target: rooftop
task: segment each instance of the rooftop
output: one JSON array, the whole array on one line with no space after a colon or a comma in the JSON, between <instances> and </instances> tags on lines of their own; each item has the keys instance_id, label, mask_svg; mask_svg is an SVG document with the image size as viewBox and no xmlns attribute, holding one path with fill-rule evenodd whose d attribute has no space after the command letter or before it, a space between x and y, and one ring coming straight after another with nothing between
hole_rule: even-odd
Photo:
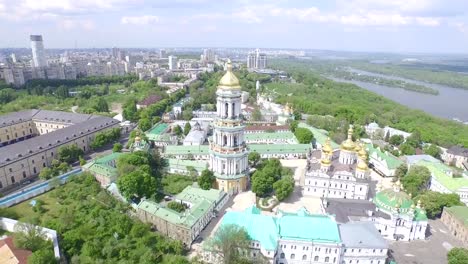
<instances>
[{"instance_id":1,"label":"rooftop","mask_svg":"<svg viewBox=\"0 0 468 264\"><path fill-rule=\"evenodd\" d=\"M253 141L265 139L266 140L286 140L290 139L296 141L294 142L298 142L295 136L292 132L288 131L286 132L274 132L268 133L270 132L260 133L251 133L245 134L245 140L248 141Z\"/></svg>"},{"instance_id":2,"label":"rooftop","mask_svg":"<svg viewBox=\"0 0 468 264\"><path fill-rule=\"evenodd\" d=\"M324 145L326 141L329 136L327 131L322 129L319 129L301 122L298 126L302 128L306 128L310 130L313 134L316 141L322 145ZM339 148L339 146L336 142L332 141L331 140L331 145L333 149L335 149Z\"/></svg>"},{"instance_id":3,"label":"rooftop","mask_svg":"<svg viewBox=\"0 0 468 264\"><path fill-rule=\"evenodd\" d=\"M327 198L327 204L326 211L328 214L335 215L337 222L341 223L345 223L349 222L351 217L368 217L370 212L375 216L380 217L386 219L390 219L390 216L380 211L376 211L376 205L371 202L366 200L344 199L335 199Z\"/></svg>"},{"instance_id":4,"label":"rooftop","mask_svg":"<svg viewBox=\"0 0 468 264\"><path fill-rule=\"evenodd\" d=\"M447 149L447 152L451 154L459 156L468 157L468 148L464 148L460 146L452 146L451 148Z\"/></svg>"},{"instance_id":5,"label":"rooftop","mask_svg":"<svg viewBox=\"0 0 468 264\"><path fill-rule=\"evenodd\" d=\"M117 159L121 156L126 154L116 152L111 154L95 159L88 163L83 166L82 167L86 170L91 171L89 172L95 173L108 177L112 177L117 176L117 169L115 163Z\"/></svg>"},{"instance_id":6,"label":"rooftop","mask_svg":"<svg viewBox=\"0 0 468 264\"><path fill-rule=\"evenodd\" d=\"M311 147L309 144L248 144L249 149L252 153L254 151L259 153L260 154L279 154L294 153L307 154L309 151ZM246 136L248 135L247 133Z\"/></svg>"},{"instance_id":7,"label":"rooftop","mask_svg":"<svg viewBox=\"0 0 468 264\"><path fill-rule=\"evenodd\" d=\"M436 178L436 180L446 188L450 190L455 192L461 188L468 187L468 179L463 177L454 178L446 173L453 170L452 168L440 162L431 162L424 160L419 161L415 164L419 166L424 166L428 168L432 176Z\"/></svg>"},{"instance_id":8,"label":"rooftop","mask_svg":"<svg viewBox=\"0 0 468 264\"><path fill-rule=\"evenodd\" d=\"M385 241L372 222L355 222L353 223L340 224L339 227L341 238L345 247L352 248L370 248L387 249L389 244Z\"/></svg>"},{"instance_id":9,"label":"rooftop","mask_svg":"<svg viewBox=\"0 0 468 264\"><path fill-rule=\"evenodd\" d=\"M159 123L154 126L147 132L146 131L147 136L148 134L155 135L159 135L166 131L167 127L168 129L168 124L164 123Z\"/></svg>"},{"instance_id":10,"label":"rooftop","mask_svg":"<svg viewBox=\"0 0 468 264\"><path fill-rule=\"evenodd\" d=\"M391 153L383 151L379 148L374 148L373 144L367 144L366 148L368 151L369 157L375 157L382 161L386 163L387 167L390 169L395 169L400 166L403 162L393 155Z\"/></svg>"},{"instance_id":11,"label":"rooftop","mask_svg":"<svg viewBox=\"0 0 468 264\"><path fill-rule=\"evenodd\" d=\"M17 160L25 158L34 155L38 152L42 152L48 149L50 149L62 144L76 140L78 138L115 125L119 123L117 120L111 118L100 116L92 116L94 117L84 122L53 131L46 134L13 144L2 147L0 153L0 165L11 163Z\"/></svg>"},{"instance_id":12,"label":"rooftop","mask_svg":"<svg viewBox=\"0 0 468 264\"><path fill-rule=\"evenodd\" d=\"M151 95L142 100L143 101L138 102L138 105L143 105L147 106L155 103L161 100L163 98L159 95Z\"/></svg>"},{"instance_id":13,"label":"rooftop","mask_svg":"<svg viewBox=\"0 0 468 264\"><path fill-rule=\"evenodd\" d=\"M187 167L192 167L196 170L198 171L202 171L208 167L208 163L203 161L194 160L174 159L167 159L168 165L168 167L172 168L187 169Z\"/></svg>"},{"instance_id":14,"label":"rooftop","mask_svg":"<svg viewBox=\"0 0 468 264\"><path fill-rule=\"evenodd\" d=\"M9 236L1 240L0 241L0 263L5 264L25 264L29 263L27 261L28 257L32 254L32 252L28 250L20 249L16 248L13 242L13 238L10 236Z\"/></svg>"}]
</instances>

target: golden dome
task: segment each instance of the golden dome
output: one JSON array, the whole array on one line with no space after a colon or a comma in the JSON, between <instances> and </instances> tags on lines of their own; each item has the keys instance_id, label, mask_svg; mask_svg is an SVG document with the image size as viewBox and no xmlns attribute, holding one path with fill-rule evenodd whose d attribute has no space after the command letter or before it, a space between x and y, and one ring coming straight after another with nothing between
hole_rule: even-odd
<instances>
[{"instance_id":1,"label":"golden dome","mask_svg":"<svg viewBox=\"0 0 468 264\"><path fill-rule=\"evenodd\" d=\"M329 154L331 154L333 151L333 147L332 149L330 138L328 137L325 144L322 148L322 152Z\"/></svg>"},{"instance_id":2,"label":"golden dome","mask_svg":"<svg viewBox=\"0 0 468 264\"><path fill-rule=\"evenodd\" d=\"M142 139L138 136L136 137L135 137L134 141L136 142L140 142L141 140Z\"/></svg>"},{"instance_id":3,"label":"golden dome","mask_svg":"<svg viewBox=\"0 0 468 264\"><path fill-rule=\"evenodd\" d=\"M362 147L361 148L361 144L358 143L360 142L356 142L356 146L354 150L355 150L356 153L360 153L358 152L361 151Z\"/></svg>"},{"instance_id":4,"label":"golden dome","mask_svg":"<svg viewBox=\"0 0 468 264\"><path fill-rule=\"evenodd\" d=\"M327 159L321 159L321 164L324 165L329 166L331 164L331 160Z\"/></svg>"},{"instance_id":5,"label":"golden dome","mask_svg":"<svg viewBox=\"0 0 468 264\"><path fill-rule=\"evenodd\" d=\"M368 159L367 158L367 152L365 148L363 147L365 146L361 146L359 151L357 152L359 157L364 160Z\"/></svg>"},{"instance_id":6,"label":"golden dome","mask_svg":"<svg viewBox=\"0 0 468 264\"><path fill-rule=\"evenodd\" d=\"M240 90L241 88L238 78L236 77L232 71L232 65L230 60L228 59L226 66L227 71L221 79L218 86L218 89L229 90Z\"/></svg>"},{"instance_id":7,"label":"golden dome","mask_svg":"<svg viewBox=\"0 0 468 264\"><path fill-rule=\"evenodd\" d=\"M365 161L363 160L359 160L357 166L357 170L362 171L367 171L368 167Z\"/></svg>"},{"instance_id":8,"label":"golden dome","mask_svg":"<svg viewBox=\"0 0 468 264\"><path fill-rule=\"evenodd\" d=\"M354 152L356 147L354 141L353 143L352 137L353 129L351 125L348 131L348 138L344 141L343 141L341 145L341 149L344 150Z\"/></svg>"}]
</instances>

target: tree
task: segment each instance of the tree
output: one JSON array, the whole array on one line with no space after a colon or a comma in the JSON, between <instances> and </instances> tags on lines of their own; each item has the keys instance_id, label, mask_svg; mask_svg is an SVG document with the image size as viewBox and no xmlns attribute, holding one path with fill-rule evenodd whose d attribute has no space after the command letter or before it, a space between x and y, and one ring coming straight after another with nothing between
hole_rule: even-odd
<instances>
[{"instance_id":1,"label":"tree","mask_svg":"<svg viewBox=\"0 0 468 264\"><path fill-rule=\"evenodd\" d=\"M139 120L138 125L139 129L143 130L141 131L146 131L150 129L151 129L151 121L147 118L143 118Z\"/></svg>"},{"instance_id":2,"label":"tree","mask_svg":"<svg viewBox=\"0 0 468 264\"><path fill-rule=\"evenodd\" d=\"M299 122L295 120L293 120L292 122L291 120L289 127L290 127L290 131L294 133L295 133L295 132L298 127Z\"/></svg>"},{"instance_id":3,"label":"tree","mask_svg":"<svg viewBox=\"0 0 468 264\"><path fill-rule=\"evenodd\" d=\"M181 136L183 133L183 132L180 126L178 125L176 125L173 129L173 134L174 132L177 136Z\"/></svg>"},{"instance_id":4,"label":"tree","mask_svg":"<svg viewBox=\"0 0 468 264\"><path fill-rule=\"evenodd\" d=\"M409 170L407 174L401 180L404 187L407 193L412 194L413 198L419 194L426 189L429 183L431 178L431 174L430 172L426 167L413 165Z\"/></svg>"},{"instance_id":5,"label":"tree","mask_svg":"<svg viewBox=\"0 0 468 264\"><path fill-rule=\"evenodd\" d=\"M185 120L191 120L193 117L193 110L191 109L186 109L182 111L182 119Z\"/></svg>"},{"instance_id":6,"label":"tree","mask_svg":"<svg viewBox=\"0 0 468 264\"><path fill-rule=\"evenodd\" d=\"M79 160L80 166L82 166L86 164L86 160L81 156L80 155Z\"/></svg>"},{"instance_id":7,"label":"tree","mask_svg":"<svg viewBox=\"0 0 468 264\"><path fill-rule=\"evenodd\" d=\"M390 137L389 142L391 144L395 146L399 146L404 141L404 137L400 135L394 135Z\"/></svg>"},{"instance_id":8,"label":"tree","mask_svg":"<svg viewBox=\"0 0 468 264\"><path fill-rule=\"evenodd\" d=\"M454 193L442 193L431 191L426 191L414 198L415 201L421 200L421 202L425 209L426 213L429 218L434 219L440 216L444 207L448 207L460 205L464 205L460 201L459 195Z\"/></svg>"},{"instance_id":9,"label":"tree","mask_svg":"<svg viewBox=\"0 0 468 264\"><path fill-rule=\"evenodd\" d=\"M259 108L258 107L256 108L252 111L251 118L252 121L261 121L262 119L262 114Z\"/></svg>"},{"instance_id":10,"label":"tree","mask_svg":"<svg viewBox=\"0 0 468 264\"><path fill-rule=\"evenodd\" d=\"M387 142L389 142L390 136L390 134L388 130L385 135L384 141L385 140Z\"/></svg>"},{"instance_id":11,"label":"tree","mask_svg":"<svg viewBox=\"0 0 468 264\"><path fill-rule=\"evenodd\" d=\"M56 89L55 93L58 98L64 99L69 97L69 91L68 87L62 85L60 86Z\"/></svg>"},{"instance_id":12,"label":"tree","mask_svg":"<svg viewBox=\"0 0 468 264\"><path fill-rule=\"evenodd\" d=\"M186 122L184 128L184 134L185 136L190 132L191 128L190 122Z\"/></svg>"},{"instance_id":13,"label":"tree","mask_svg":"<svg viewBox=\"0 0 468 264\"><path fill-rule=\"evenodd\" d=\"M261 170L258 170L253 174L252 179L252 190L257 196L262 197L266 196L267 195L272 192L272 187L275 180L272 176L265 173Z\"/></svg>"},{"instance_id":14,"label":"tree","mask_svg":"<svg viewBox=\"0 0 468 264\"><path fill-rule=\"evenodd\" d=\"M395 171L395 180L401 179L400 180L406 175L408 171L408 167L407 167L406 163L404 163L397 167L397 169Z\"/></svg>"},{"instance_id":15,"label":"tree","mask_svg":"<svg viewBox=\"0 0 468 264\"><path fill-rule=\"evenodd\" d=\"M121 152L123 148L123 145L120 143L115 143L113 146L113 147L112 151L115 152Z\"/></svg>"},{"instance_id":16,"label":"tree","mask_svg":"<svg viewBox=\"0 0 468 264\"><path fill-rule=\"evenodd\" d=\"M201 176L197 179L198 184L202 189L207 190L211 189L216 178L215 177L213 172L207 169L206 169L202 171Z\"/></svg>"},{"instance_id":17,"label":"tree","mask_svg":"<svg viewBox=\"0 0 468 264\"><path fill-rule=\"evenodd\" d=\"M293 114L294 118L294 120L300 120L302 119L302 115L301 114L298 110L294 110Z\"/></svg>"},{"instance_id":18,"label":"tree","mask_svg":"<svg viewBox=\"0 0 468 264\"><path fill-rule=\"evenodd\" d=\"M296 128L294 132L294 134L298 140L300 144L310 144L312 141L314 137L312 132L309 129L305 128Z\"/></svg>"},{"instance_id":19,"label":"tree","mask_svg":"<svg viewBox=\"0 0 468 264\"><path fill-rule=\"evenodd\" d=\"M294 188L294 179L291 177L287 176L277 181L273 184L273 188L275 192L276 196L279 201L283 201L286 198L293 192Z\"/></svg>"},{"instance_id":20,"label":"tree","mask_svg":"<svg viewBox=\"0 0 468 264\"><path fill-rule=\"evenodd\" d=\"M245 229L236 225L222 225L216 232L213 238L207 242L208 244L218 251L223 260L223 264L229 264L236 263L235 259L239 258L239 254L240 250L247 249L249 245L250 241L249 235Z\"/></svg>"},{"instance_id":21,"label":"tree","mask_svg":"<svg viewBox=\"0 0 468 264\"><path fill-rule=\"evenodd\" d=\"M42 249L35 252L29 257L28 258L27 263L30 264L50 264L57 263L57 259L56 259L53 251L49 249Z\"/></svg>"},{"instance_id":22,"label":"tree","mask_svg":"<svg viewBox=\"0 0 468 264\"><path fill-rule=\"evenodd\" d=\"M430 155L435 158L440 159L440 156L442 152L440 148L434 144L426 144L423 149L424 153Z\"/></svg>"},{"instance_id":23,"label":"tree","mask_svg":"<svg viewBox=\"0 0 468 264\"><path fill-rule=\"evenodd\" d=\"M468 263L468 249L464 248L453 248L448 252L447 256L448 260L448 264L464 264Z\"/></svg>"},{"instance_id":24,"label":"tree","mask_svg":"<svg viewBox=\"0 0 468 264\"><path fill-rule=\"evenodd\" d=\"M70 164L75 162L79 160L79 156L80 158L84 153L84 151L75 144L71 145L65 146L60 147L57 154L58 156L58 160L62 162L65 162Z\"/></svg>"},{"instance_id":25,"label":"tree","mask_svg":"<svg viewBox=\"0 0 468 264\"><path fill-rule=\"evenodd\" d=\"M406 142L414 148L419 148L421 145L422 141L421 137L421 133L417 130L415 130L406 140Z\"/></svg>"},{"instance_id":26,"label":"tree","mask_svg":"<svg viewBox=\"0 0 468 264\"><path fill-rule=\"evenodd\" d=\"M415 149L412 145L407 142L405 143L403 143L400 147L400 151L401 151L403 155L414 155L416 154L416 150Z\"/></svg>"},{"instance_id":27,"label":"tree","mask_svg":"<svg viewBox=\"0 0 468 264\"><path fill-rule=\"evenodd\" d=\"M123 117L127 120L133 121L133 122L137 121L138 117L138 110L136 107L136 102L134 99L130 99L124 104L123 109Z\"/></svg>"},{"instance_id":28,"label":"tree","mask_svg":"<svg viewBox=\"0 0 468 264\"><path fill-rule=\"evenodd\" d=\"M157 186L156 179L148 174L149 173L139 170L128 173L128 174L118 177L117 184L119 190L125 198L129 199L135 196L139 198L147 197L148 198L155 194L157 190Z\"/></svg>"},{"instance_id":29,"label":"tree","mask_svg":"<svg viewBox=\"0 0 468 264\"><path fill-rule=\"evenodd\" d=\"M168 208L180 213L186 210L187 209L187 205L181 202L172 201L167 204L167 206Z\"/></svg>"},{"instance_id":30,"label":"tree","mask_svg":"<svg viewBox=\"0 0 468 264\"><path fill-rule=\"evenodd\" d=\"M93 107L97 112L109 112L109 107L107 102L103 97L99 97L99 99L98 99Z\"/></svg>"},{"instance_id":31,"label":"tree","mask_svg":"<svg viewBox=\"0 0 468 264\"><path fill-rule=\"evenodd\" d=\"M260 161L261 157L259 153L255 151L251 151L253 152L250 152L248 156L248 160L251 165L251 166L255 167L259 161Z\"/></svg>"},{"instance_id":32,"label":"tree","mask_svg":"<svg viewBox=\"0 0 468 264\"><path fill-rule=\"evenodd\" d=\"M45 233L41 227L28 223L22 223L18 222L13 229L15 230L14 241L16 247L25 249L33 251L33 252L47 247L51 241L47 241Z\"/></svg>"}]
</instances>

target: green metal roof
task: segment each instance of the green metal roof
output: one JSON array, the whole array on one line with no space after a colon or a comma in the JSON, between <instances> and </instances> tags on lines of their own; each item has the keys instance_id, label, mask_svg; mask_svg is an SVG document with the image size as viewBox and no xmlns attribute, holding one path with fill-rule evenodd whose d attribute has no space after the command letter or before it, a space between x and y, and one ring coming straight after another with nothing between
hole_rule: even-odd
<instances>
[{"instance_id":1,"label":"green metal roof","mask_svg":"<svg viewBox=\"0 0 468 264\"><path fill-rule=\"evenodd\" d=\"M374 200L375 205L380 208L387 211L391 211L395 209L398 204L400 206L399 213L404 214L408 214L411 212L411 208L414 203L409 195L403 191L396 191L392 189L385 189L385 190L378 192L375 197ZM427 220L427 216L424 210L416 207L414 210L414 219L419 221L423 220Z\"/></svg>"},{"instance_id":2,"label":"green metal roof","mask_svg":"<svg viewBox=\"0 0 468 264\"><path fill-rule=\"evenodd\" d=\"M191 207L183 212L179 213L162 205L150 200L144 200L139 203L137 207L138 209L143 210L155 216L165 220L173 224L182 226L188 228L192 228L198 221L201 218L207 213L212 205L217 203L227 194L220 190L212 189L206 191L196 187L188 186L174 198L191 204Z\"/></svg>"},{"instance_id":3,"label":"green metal roof","mask_svg":"<svg viewBox=\"0 0 468 264\"><path fill-rule=\"evenodd\" d=\"M96 159L82 166L83 168L84 169L89 171L92 173L103 175L103 176L111 178L113 177L117 177L117 169L116 167L111 165L111 163L119 158L121 156L126 154L123 153L116 152Z\"/></svg>"},{"instance_id":4,"label":"green metal roof","mask_svg":"<svg viewBox=\"0 0 468 264\"><path fill-rule=\"evenodd\" d=\"M374 148L373 144L368 144L367 143L366 148L368 150L369 156L376 155L388 165L386 166L390 169L395 169L404 163L396 157L390 153L382 151L380 148Z\"/></svg>"},{"instance_id":5,"label":"green metal roof","mask_svg":"<svg viewBox=\"0 0 468 264\"><path fill-rule=\"evenodd\" d=\"M263 133L253 133L245 134L245 138L247 141L260 140L264 139L265 140L286 140L291 139L295 141L297 144L297 140L295 136L292 132L288 131L289 132L277 132L267 133L269 132Z\"/></svg>"},{"instance_id":6,"label":"green metal roof","mask_svg":"<svg viewBox=\"0 0 468 264\"><path fill-rule=\"evenodd\" d=\"M168 165L168 167L175 169L179 169L184 170L188 168L186 167L192 167L196 170L198 171L202 171L207 168L208 164L207 162L203 161L194 160L174 159L167 159Z\"/></svg>"},{"instance_id":7,"label":"green metal roof","mask_svg":"<svg viewBox=\"0 0 468 264\"><path fill-rule=\"evenodd\" d=\"M164 123L158 123L149 130L146 133L146 134L159 135L163 133L168 128L168 124Z\"/></svg>"},{"instance_id":8,"label":"green metal roof","mask_svg":"<svg viewBox=\"0 0 468 264\"><path fill-rule=\"evenodd\" d=\"M340 243L341 241L337 225L333 218L327 215L322 215L310 214L303 208L295 213L286 213L282 212L277 216L263 215L257 207L253 206L242 212L231 211L227 212L223 218L221 226L233 224L245 228L251 239L260 242L261 246L267 250L275 250L277 246L279 238L296 240L313 241L324 243Z\"/></svg>"},{"instance_id":9,"label":"green metal roof","mask_svg":"<svg viewBox=\"0 0 468 264\"><path fill-rule=\"evenodd\" d=\"M313 134L316 141L323 145L325 144L327 139L329 136L327 131L322 129L319 129L301 122L301 123L298 124L298 127L305 128L309 129ZM333 149L335 149L339 148L339 146L336 142L332 141L331 140L331 145Z\"/></svg>"},{"instance_id":10,"label":"green metal roof","mask_svg":"<svg viewBox=\"0 0 468 264\"><path fill-rule=\"evenodd\" d=\"M248 146L250 151L252 152L254 151L259 153L260 154L278 154L297 153L304 154L308 153L311 147L309 144L249 144Z\"/></svg>"},{"instance_id":11,"label":"green metal roof","mask_svg":"<svg viewBox=\"0 0 468 264\"><path fill-rule=\"evenodd\" d=\"M430 170L432 176L436 178L436 180L449 190L454 192L458 191L461 187L468 187L468 179L462 177L458 178L454 178L447 174L447 172L452 171L452 168L440 162L432 162L424 160L421 160L414 165L424 166Z\"/></svg>"},{"instance_id":12,"label":"green metal roof","mask_svg":"<svg viewBox=\"0 0 468 264\"><path fill-rule=\"evenodd\" d=\"M453 216L456 218L466 226L468 226L468 207L464 206L453 206L451 207L445 207L445 209L444 210L448 212Z\"/></svg>"},{"instance_id":13,"label":"green metal roof","mask_svg":"<svg viewBox=\"0 0 468 264\"><path fill-rule=\"evenodd\" d=\"M165 154L170 155L175 155L194 154L208 154L209 152L209 145L191 146L174 145L170 145L165 147Z\"/></svg>"}]
</instances>

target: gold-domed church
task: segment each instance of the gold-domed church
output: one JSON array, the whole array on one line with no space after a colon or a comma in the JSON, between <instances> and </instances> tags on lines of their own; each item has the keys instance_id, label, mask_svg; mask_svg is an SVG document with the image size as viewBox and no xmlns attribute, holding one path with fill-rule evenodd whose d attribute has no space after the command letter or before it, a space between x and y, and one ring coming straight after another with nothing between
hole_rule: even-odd
<instances>
[{"instance_id":1,"label":"gold-domed church","mask_svg":"<svg viewBox=\"0 0 468 264\"><path fill-rule=\"evenodd\" d=\"M226 65L226 73L221 79L217 88L217 112L213 124L213 136L210 142L210 155L209 159L210 168L216 177L216 187L229 193L234 194L246 190L248 181L247 173L248 169L248 150L245 143L244 136L244 131L245 127L241 115L241 87L238 79L232 71L232 66L229 60Z\"/></svg>"},{"instance_id":2,"label":"gold-domed church","mask_svg":"<svg viewBox=\"0 0 468 264\"><path fill-rule=\"evenodd\" d=\"M352 140L353 129L350 125L348 133L347 139L342 142L339 149L333 149L329 137L321 150L316 150L312 152L308 161L308 170L305 176L304 195L328 198L363 199L368 199L369 185L369 169L367 163L367 153L364 147L361 143Z\"/></svg>"}]
</instances>

